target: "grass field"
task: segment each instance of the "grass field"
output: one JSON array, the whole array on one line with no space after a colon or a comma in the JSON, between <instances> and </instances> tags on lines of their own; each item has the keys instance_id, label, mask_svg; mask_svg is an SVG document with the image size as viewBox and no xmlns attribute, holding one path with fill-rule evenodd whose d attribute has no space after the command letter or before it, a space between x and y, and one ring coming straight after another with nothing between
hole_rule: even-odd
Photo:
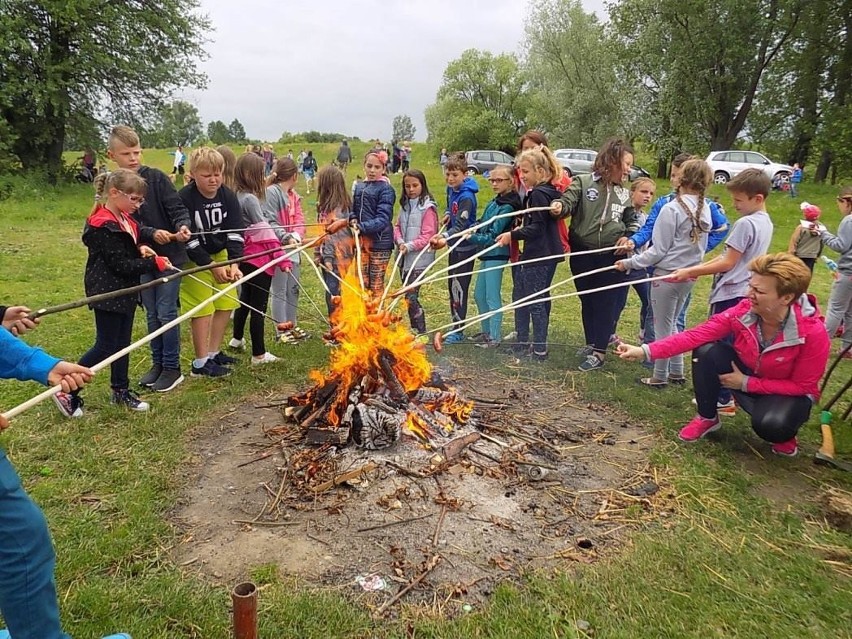
<instances>
[{"instance_id":1,"label":"grass field","mask_svg":"<svg viewBox=\"0 0 852 639\"><path fill-rule=\"evenodd\" d=\"M605 370L583 375L576 372L575 348L580 345L579 302L574 298L554 304L551 359L528 378L543 374L559 379L592 403L607 403L646 425L657 440L652 462L678 494L671 516L633 534L620 553L590 566L568 563L556 574L532 574L523 584L500 587L487 607L452 621L428 618L403 607L400 620L376 621L334 591L318 591L260 564L250 576L263 585L260 635L265 638L388 637L585 637L576 620L588 620L595 637L617 638L660 637L792 638L852 636L852 601L849 572L852 547L849 536L826 526L815 499L821 487L834 485L850 490L851 478L811 465L810 456L820 442L816 417L801 431L803 455L793 460L774 458L752 433L743 414L726 422L721 441L684 446L676 442L677 428L693 414L688 389L649 390L637 387L638 366L609 359ZM259 370L242 365L225 381L189 380L173 392L153 399L150 414L132 416L108 405L108 375L102 373L85 393L87 413L83 420L64 420L48 402L19 417L0 438L33 498L45 509L57 550L59 591L65 628L74 637L87 638L125 629L138 639L225 638L230 628L228 589L192 577L170 560L169 551L179 540L168 519L192 461L192 441L213 432L216 416L250 395L272 391L283 382L303 383L310 368L323 365L328 351L316 338L299 347L271 346L284 360ZM82 297L85 254L79 234L91 204L91 188L82 184L53 189L20 182L10 198L0 201L0 273L3 303L42 307ZM68 360L78 357L91 345L95 329L88 309L51 316L26 340ZM798 202L774 193L767 205L775 223L774 249L782 250L799 219ZM803 184L800 196L823 207L823 221L832 229L839 223L834 187ZM434 151L415 145L412 165L425 170L434 194L442 203L444 190ZM462 346L447 348L448 356L476 357L484 378L503 364L503 355ZM430 327L444 323L449 315L443 285L423 292ZM37 393L38 385L4 381L0 386L0 406L11 407ZM638 301L632 293L619 330L627 340L638 333ZM691 308L690 324L704 318L709 281L698 283ZM812 289L825 305L831 281L829 272L818 264ZM852 433L848 425L835 427L839 453L852 455ZM144 162L170 171L171 159L165 150L146 152ZM131 376L137 379L149 364L146 348L131 357ZM308 304L302 303L303 324L317 334L322 325ZM338 145L311 145L321 165L330 161ZM310 272L303 277L308 291L321 304L318 286ZM724 188L712 187L731 217L735 214ZM187 331L183 331L184 368L192 355ZM481 180L481 207L489 199L487 182ZM306 198L307 217L314 213L314 194ZM852 363L843 361L839 377L848 377ZM138 313L136 335L144 335L142 313ZM355 144L356 158L367 147ZM399 194L400 177L391 179Z\"/></svg>"}]
</instances>

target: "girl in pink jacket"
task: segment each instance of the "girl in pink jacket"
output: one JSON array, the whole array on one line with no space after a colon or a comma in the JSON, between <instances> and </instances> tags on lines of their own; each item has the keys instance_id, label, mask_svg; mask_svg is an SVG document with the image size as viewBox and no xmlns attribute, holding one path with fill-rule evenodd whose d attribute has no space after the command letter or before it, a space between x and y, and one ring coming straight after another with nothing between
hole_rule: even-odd
<instances>
[{"instance_id":1,"label":"girl in pink jacket","mask_svg":"<svg viewBox=\"0 0 852 639\"><path fill-rule=\"evenodd\" d=\"M772 453L787 456L797 455L797 431L808 419L812 405L819 398L819 381L824 372L829 355L830 341L814 299L805 295L811 276L810 271L800 259L787 252L756 257L748 266L752 273L747 297L737 305L686 331L640 347L622 345L617 349L621 357L632 361L654 360L693 350L693 385L699 413L680 431L679 437L684 441L695 441L722 427L716 406L719 389L724 386L732 391L739 406L751 415L753 429L763 439L771 443ZM722 341L729 334L733 337L732 345Z\"/></svg>"}]
</instances>

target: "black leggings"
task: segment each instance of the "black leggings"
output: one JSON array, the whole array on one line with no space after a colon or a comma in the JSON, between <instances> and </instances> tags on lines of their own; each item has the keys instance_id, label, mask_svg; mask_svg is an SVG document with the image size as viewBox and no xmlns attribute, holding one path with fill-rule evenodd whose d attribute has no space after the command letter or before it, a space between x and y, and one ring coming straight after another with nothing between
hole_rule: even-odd
<instances>
[{"instance_id":1,"label":"black leggings","mask_svg":"<svg viewBox=\"0 0 852 639\"><path fill-rule=\"evenodd\" d=\"M243 339L246 321L250 313L249 329L251 341L252 355L259 357L266 352L264 336L264 315L254 310L249 311L248 305L266 314L272 277L268 273L264 272L242 284L239 298L242 303L234 313L234 323L233 334L235 339L239 340ZM259 268L244 261L240 266L244 275L255 272Z\"/></svg>"},{"instance_id":2,"label":"black leggings","mask_svg":"<svg viewBox=\"0 0 852 639\"><path fill-rule=\"evenodd\" d=\"M624 307L629 286L625 286L594 293L580 295L582 319L585 340L585 344L593 346L595 352L602 354L606 352L610 338L614 333L621 311ZM594 270L613 265L622 256L615 256L613 252L569 256L571 272L575 277ZM580 277L574 280L575 288L579 292L614 284L627 283L628 279L625 274L614 270L610 270L590 276ZM576 246L575 250L579 251L586 250L586 247Z\"/></svg>"},{"instance_id":3,"label":"black leggings","mask_svg":"<svg viewBox=\"0 0 852 639\"><path fill-rule=\"evenodd\" d=\"M795 437L799 429L808 419L812 405L811 399L804 396L762 395L733 390L733 394L738 404L751 416L752 428L759 437L771 443L783 443ZM721 384L719 380L720 374L733 372L732 361L745 375L751 375L752 371L743 364L732 345L724 342L714 342L700 347L693 352L692 372L694 391L698 407L698 413L703 417L711 419L717 415L716 405Z\"/></svg>"},{"instance_id":4,"label":"black leggings","mask_svg":"<svg viewBox=\"0 0 852 639\"><path fill-rule=\"evenodd\" d=\"M130 313L120 313L94 309L94 314L96 329L96 337L94 345L81 357L78 363L83 366L90 367L99 363L115 353L130 345L135 312L135 308ZM129 389L129 356L127 355L110 364L110 385L112 389L121 390Z\"/></svg>"},{"instance_id":5,"label":"black leggings","mask_svg":"<svg viewBox=\"0 0 852 639\"><path fill-rule=\"evenodd\" d=\"M448 281L448 289L449 293L452 319L454 323L454 328L461 326L466 318L468 306L469 290L474 267L474 260L472 260L458 268L453 268L449 271L454 275ZM472 256L473 252L467 251L460 253L453 251L449 257L449 265L453 267L460 262Z\"/></svg>"}]
</instances>

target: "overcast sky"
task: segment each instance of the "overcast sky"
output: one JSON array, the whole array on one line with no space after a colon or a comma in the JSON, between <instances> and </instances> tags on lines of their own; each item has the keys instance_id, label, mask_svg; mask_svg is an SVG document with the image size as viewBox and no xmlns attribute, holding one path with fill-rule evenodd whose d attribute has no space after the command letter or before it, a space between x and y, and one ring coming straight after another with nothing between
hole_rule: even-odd
<instances>
[{"instance_id":1,"label":"overcast sky","mask_svg":"<svg viewBox=\"0 0 852 639\"><path fill-rule=\"evenodd\" d=\"M434 99L447 63L470 47L498 53L519 51L527 8L525 0L264 0L201 0L201 7L215 26L207 50L210 58L200 65L210 80L204 92L189 92L177 95L197 105L203 122L241 120L249 137L274 141L284 132L314 130L389 140L394 116L408 114L417 128L416 139L425 140L424 110ZM583 0L584 8L603 14L603 0Z\"/></svg>"}]
</instances>

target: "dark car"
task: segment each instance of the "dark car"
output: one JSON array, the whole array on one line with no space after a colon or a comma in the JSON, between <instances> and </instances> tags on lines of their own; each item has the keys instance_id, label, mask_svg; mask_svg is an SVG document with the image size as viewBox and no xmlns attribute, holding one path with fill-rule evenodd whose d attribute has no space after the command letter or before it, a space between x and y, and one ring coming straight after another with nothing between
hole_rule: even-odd
<instances>
[{"instance_id":1,"label":"dark car","mask_svg":"<svg viewBox=\"0 0 852 639\"><path fill-rule=\"evenodd\" d=\"M468 167L468 174L483 174L489 171L498 165L512 165L514 162L514 158L506 153L498 150L477 150L466 152L465 156Z\"/></svg>"}]
</instances>

